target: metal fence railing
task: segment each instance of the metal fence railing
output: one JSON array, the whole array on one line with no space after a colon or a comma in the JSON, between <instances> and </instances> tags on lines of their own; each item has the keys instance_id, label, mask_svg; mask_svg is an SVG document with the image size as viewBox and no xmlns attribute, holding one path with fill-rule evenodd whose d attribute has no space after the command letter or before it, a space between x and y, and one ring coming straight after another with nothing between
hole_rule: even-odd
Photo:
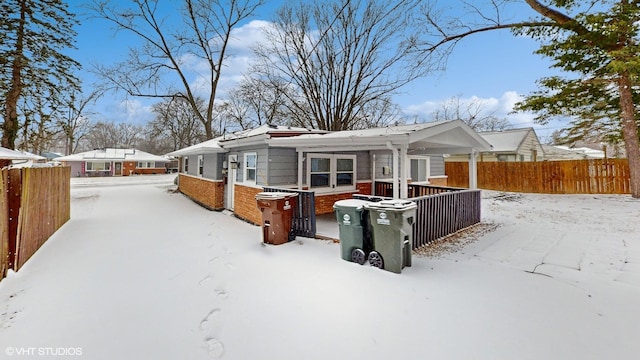
<instances>
[{"instance_id":1,"label":"metal fence railing","mask_svg":"<svg viewBox=\"0 0 640 360\"><path fill-rule=\"evenodd\" d=\"M297 196L296 207L292 221L292 235L314 238L316 234L315 194L313 191L285 188L269 187L264 187L262 191L269 192L294 192L298 194Z\"/></svg>"}]
</instances>

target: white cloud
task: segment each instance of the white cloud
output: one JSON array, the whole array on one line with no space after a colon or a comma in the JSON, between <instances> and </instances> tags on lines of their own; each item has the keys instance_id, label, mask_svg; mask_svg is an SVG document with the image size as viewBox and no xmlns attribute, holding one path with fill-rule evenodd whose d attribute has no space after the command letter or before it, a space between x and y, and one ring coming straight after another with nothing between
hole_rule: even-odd
<instances>
[{"instance_id":1,"label":"white cloud","mask_svg":"<svg viewBox=\"0 0 640 360\"><path fill-rule=\"evenodd\" d=\"M119 102L117 106L118 110L118 117L119 122L124 122L138 125L146 123L153 118L152 108L151 105L144 104L143 102L138 99L124 99Z\"/></svg>"},{"instance_id":2,"label":"white cloud","mask_svg":"<svg viewBox=\"0 0 640 360\"><path fill-rule=\"evenodd\" d=\"M514 91L507 91L498 98L494 97L490 97L484 98L476 96L472 96L467 98L460 97L459 99L462 106L466 104L476 104L480 105L484 114L493 114L500 118L505 118L511 123L514 128L529 127L540 127L533 122L534 115L530 113L521 113L523 112L512 113L516 103L522 99L523 96ZM440 110L450 102L452 98L434 101L428 100L419 104L410 105L405 107L404 112L410 117L416 117L427 120L431 119L434 112Z\"/></svg>"}]
</instances>

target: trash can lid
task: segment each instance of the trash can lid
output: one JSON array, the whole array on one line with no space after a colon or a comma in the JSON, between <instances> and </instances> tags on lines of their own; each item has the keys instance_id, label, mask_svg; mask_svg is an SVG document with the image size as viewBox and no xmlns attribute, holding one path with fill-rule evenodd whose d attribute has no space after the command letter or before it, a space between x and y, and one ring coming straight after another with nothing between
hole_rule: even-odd
<instances>
[{"instance_id":1,"label":"trash can lid","mask_svg":"<svg viewBox=\"0 0 640 360\"><path fill-rule=\"evenodd\" d=\"M256 200L274 200L283 199L286 197L290 197L297 196L297 193L291 192L261 192L255 195Z\"/></svg>"},{"instance_id":2,"label":"trash can lid","mask_svg":"<svg viewBox=\"0 0 640 360\"><path fill-rule=\"evenodd\" d=\"M334 210L338 207L350 208L359 209L363 209L366 204L370 203L369 201L358 199L346 199L344 200L340 200L335 202L333 206Z\"/></svg>"},{"instance_id":3,"label":"trash can lid","mask_svg":"<svg viewBox=\"0 0 640 360\"><path fill-rule=\"evenodd\" d=\"M376 209L380 210L401 211L412 209L417 207L416 203L408 200L398 199L392 199L388 200L383 200L379 202L374 202L366 204L366 208Z\"/></svg>"}]
</instances>

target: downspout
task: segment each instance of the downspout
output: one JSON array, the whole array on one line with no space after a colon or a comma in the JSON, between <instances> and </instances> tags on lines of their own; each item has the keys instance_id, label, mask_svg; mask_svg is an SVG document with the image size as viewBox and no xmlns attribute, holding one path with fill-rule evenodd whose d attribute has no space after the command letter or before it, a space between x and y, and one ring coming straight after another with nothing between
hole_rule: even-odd
<instances>
[{"instance_id":1,"label":"downspout","mask_svg":"<svg viewBox=\"0 0 640 360\"><path fill-rule=\"evenodd\" d=\"M392 146L391 142L387 140L386 145L386 147L392 151L392 156L393 161L392 170L392 180L393 198L398 200L399 196L399 189L397 181L398 177L398 150Z\"/></svg>"},{"instance_id":2,"label":"downspout","mask_svg":"<svg viewBox=\"0 0 640 360\"><path fill-rule=\"evenodd\" d=\"M375 192L376 186L375 188L376 173L375 175L376 165L376 154L374 153L372 154L371 155L371 194L369 195L376 195Z\"/></svg>"}]
</instances>

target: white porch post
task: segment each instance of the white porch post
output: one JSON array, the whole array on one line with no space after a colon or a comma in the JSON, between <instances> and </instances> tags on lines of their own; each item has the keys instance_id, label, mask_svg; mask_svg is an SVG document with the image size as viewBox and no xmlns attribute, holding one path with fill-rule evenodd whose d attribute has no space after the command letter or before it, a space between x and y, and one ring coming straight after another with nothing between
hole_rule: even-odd
<instances>
[{"instance_id":1,"label":"white porch post","mask_svg":"<svg viewBox=\"0 0 640 360\"><path fill-rule=\"evenodd\" d=\"M398 177L399 173L398 168L398 149L393 146L390 141L387 141L386 145L388 149L392 150L392 180L393 198L398 200L399 196Z\"/></svg>"},{"instance_id":2,"label":"white porch post","mask_svg":"<svg viewBox=\"0 0 640 360\"><path fill-rule=\"evenodd\" d=\"M406 144L402 144L400 150L400 166L401 170L400 177L400 198L405 199L408 197L408 187L407 168L408 170L407 161L407 150L408 146Z\"/></svg>"},{"instance_id":3,"label":"white porch post","mask_svg":"<svg viewBox=\"0 0 640 360\"><path fill-rule=\"evenodd\" d=\"M477 160L478 152L474 149L471 150L469 161L469 189L477 189Z\"/></svg>"},{"instance_id":4,"label":"white porch post","mask_svg":"<svg viewBox=\"0 0 640 360\"><path fill-rule=\"evenodd\" d=\"M303 176L304 172L303 165L304 158L303 155L303 151L298 150L297 152L298 156L298 178L297 183L299 191L300 190L302 190L303 186Z\"/></svg>"}]
</instances>

